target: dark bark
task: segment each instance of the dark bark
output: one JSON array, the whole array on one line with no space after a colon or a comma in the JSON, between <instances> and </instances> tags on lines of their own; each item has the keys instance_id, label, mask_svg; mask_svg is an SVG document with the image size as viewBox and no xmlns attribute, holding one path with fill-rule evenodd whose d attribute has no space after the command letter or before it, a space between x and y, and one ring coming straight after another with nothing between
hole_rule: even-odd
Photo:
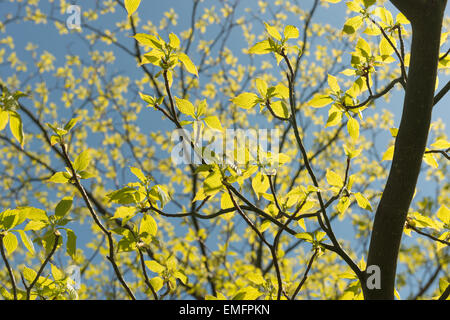
<instances>
[{"instance_id":1,"label":"dark bark","mask_svg":"<svg viewBox=\"0 0 450 320\"><path fill-rule=\"evenodd\" d=\"M405 221L415 189L426 145L431 119L434 92L436 80L443 15L447 0L390 0L410 20L413 32L411 50L411 56L402 116L396 141L393 159L388 179L382 196L376 212L368 255L367 265L377 265L381 271L381 288L369 290L364 282L362 285L364 292L365 299L393 299L394 295L397 261Z\"/></svg>"}]
</instances>

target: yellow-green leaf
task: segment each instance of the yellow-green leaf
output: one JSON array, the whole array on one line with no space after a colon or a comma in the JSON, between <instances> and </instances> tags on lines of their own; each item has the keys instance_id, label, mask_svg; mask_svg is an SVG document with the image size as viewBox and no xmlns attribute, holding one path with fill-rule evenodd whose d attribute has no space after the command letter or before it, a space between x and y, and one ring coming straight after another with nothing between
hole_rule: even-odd
<instances>
[{"instance_id":1,"label":"yellow-green leaf","mask_svg":"<svg viewBox=\"0 0 450 320\"><path fill-rule=\"evenodd\" d=\"M259 42L258 42L251 47L248 52L250 54L266 54L272 51L269 43L268 40L264 40Z\"/></svg>"},{"instance_id":2,"label":"yellow-green leaf","mask_svg":"<svg viewBox=\"0 0 450 320\"><path fill-rule=\"evenodd\" d=\"M338 187L342 187L344 183L343 180L338 174L331 170L327 170L326 175L326 177L328 184Z\"/></svg>"},{"instance_id":3,"label":"yellow-green leaf","mask_svg":"<svg viewBox=\"0 0 450 320\"><path fill-rule=\"evenodd\" d=\"M309 105L315 108L320 108L325 106L333 102L333 101L334 100L327 95L315 95L308 103Z\"/></svg>"},{"instance_id":4,"label":"yellow-green leaf","mask_svg":"<svg viewBox=\"0 0 450 320\"><path fill-rule=\"evenodd\" d=\"M224 192L221 197L221 209L226 209L233 208L234 206L234 205L228 192Z\"/></svg>"},{"instance_id":5,"label":"yellow-green leaf","mask_svg":"<svg viewBox=\"0 0 450 320\"><path fill-rule=\"evenodd\" d=\"M256 87L261 97L263 98L265 97L267 92L268 87L267 82L261 79L256 79L255 82Z\"/></svg>"},{"instance_id":6,"label":"yellow-green leaf","mask_svg":"<svg viewBox=\"0 0 450 320\"><path fill-rule=\"evenodd\" d=\"M280 83L279 84L275 86L275 92L276 96L280 98L287 99L289 98L289 88L284 85Z\"/></svg>"},{"instance_id":7,"label":"yellow-green leaf","mask_svg":"<svg viewBox=\"0 0 450 320\"><path fill-rule=\"evenodd\" d=\"M284 29L284 38L287 39L294 39L299 37L299 31L296 27L291 25L287 25Z\"/></svg>"},{"instance_id":8,"label":"yellow-green leaf","mask_svg":"<svg viewBox=\"0 0 450 320\"><path fill-rule=\"evenodd\" d=\"M157 292L162 288L164 284L164 280L162 278L158 277L155 277L150 280L150 283L155 291L156 292Z\"/></svg>"},{"instance_id":9,"label":"yellow-green leaf","mask_svg":"<svg viewBox=\"0 0 450 320\"><path fill-rule=\"evenodd\" d=\"M56 172L52 177L48 179L48 182L61 183L67 183L69 179L66 177L64 172Z\"/></svg>"},{"instance_id":10,"label":"yellow-green leaf","mask_svg":"<svg viewBox=\"0 0 450 320\"><path fill-rule=\"evenodd\" d=\"M438 168L438 164L433 154L429 153L425 153L423 157L423 161L429 165L434 168Z\"/></svg>"},{"instance_id":11,"label":"yellow-green leaf","mask_svg":"<svg viewBox=\"0 0 450 320\"><path fill-rule=\"evenodd\" d=\"M24 137L23 126L21 118L19 114L15 112L9 112L9 119L10 117L9 123L11 132L16 139L23 148L24 141Z\"/></svg>"},{"instance_id":12,"label":"yellow-green leaf","mask_svg":"<svg viewBox=\"0 0 450 320\"><path fill-rule=\"evenodd\" d=\"M266 30L269 35L273 38L279 41L282 39L280 34L276 28L275 27L270 25L264 22Z\"/></svg>"},{"instance_id":13,"label":"yellow-green leaf","mask_svg":"<svg viewBox=\"0 0 450 320\"><path fill-rule=\"evenodd\" d=\"M239 95L231 100L233 103L242 108L247 109L253 108L257 103L258 97L255 93L244 92Z\"/></svg>"},{"instance_id":14,"label":"yellow-green leaf","mask_svg":"<svg viewBox=\"0 0 450 320\"><path fill-rule=\"evenodd\" d=\"M2 131L6 126L8 122L9 116L9 112L7 111L0 110L0 131Z\"/></svg>"},{"instance_id":15,"label":"yellow-green leaf","mask_svg":"<svg viewBox=\"0 0 450 320\"><path fill-rule=\"evenodd\" d=\"M13 233L9 232L3 237L3 243L4 247L6 250L8 255L10 255L17 249L18 245L18 241L16 237Z\"/></svg>"},{"instance_id":16,"label":"yellow-green leaf","mask_svg":"<svg viewBox=\"0 0 450 320\"><path fill-rule=\"evenodd\" d=\"M169 36L169 44L172 48L177 49L180 47L180 41L178 37L173 33L170 33Z\"/></svg>"},{"instance_id":17,"label":"yellow-green leaf","mask_svg":"<svg viewBox=\"0 0 450 320\"><path fill-rule=\"evenodd\" d=\"M335 92L339 92L340 90L340 88L337 79L333 76L329 74L328 75L328 84L332 91Z\"/></svg>"},{"instance_id":18,"label":"yellow-green leaf","mask_svg":"<svg viewBox=\"0 0 450 320\"><path fill-rule=\"evenodd\" d=\"M157 232L157 225L155 220L150 215L146 214L145 213L141 221L139 232L140 235L145 237L148 236L155 236Z\"/></svg>"},{"instance_id":19,"label":"yellow-green leaf","mask_svg":"<svg viewBox=\"0 0 450 320\"><path fill-rule=\"evenodd\" d=\"M261 274L257 272L252 272L247 275L247 279L257 285L261 285L265 283L265 280Z\"/></svg>"},{"instance_id":20,"label":"yellow-green leaf","mask_svg":"<svg viewBox=\"0 0 450 320\"><path fill-rule=\"evenodd\" d=\"M62 218L67 215L71 208L73 203L73 201L72 197L64 197L57 205L55 209L55 216L58 218Z\"/></svg>"},{"instance_id":21,"label":"yellow-green leaf","mask_svg":"<svg viewBox=\"0 0 450 320\"><path fill-rule=\"evenodd\" d=\"M89 150L85 150L76 158L73 165L75 170L78 171L82 171L86 169L89 165L91 159Z\"/></svg>"},{"instance_id":22,"label":"yellow-green leaf","mask_svg":"<svg viewBox=\"0 0 450 320\"><path fill-rule=\"evenodd\" d=\"M145 261L145 265L152 271L159 274L163 272L166 268L160 264L156 261L152 260L148 261Z\"/></svg>"},{"instance_id":23,"label":"yellow-green leaf","mask_svg":"<svg viewBox=\"0 0 450 320\"><path fill-rule=\"evenodd\" d=\"M20 237L24 245L31 254L34 254L35 252L34 246L33 243L27 235L23 230L18 230Z\"/></svg>"},{"instance_id":24,"label":"yellow-green leaf","mask_svg":"<svg viewBox=\"0 0 450 320\"><path fill-rule=\"evenodd\" d=\"M357 120L352 117L350 117L347 123L347 127L349 134L353 140L357 140L359 136L359 124Z\"/></svg>"},{"instance_id":25,"label":"yellow-green leaf","mask_svg":"<svg viewBox=\"0 0 450 320\"><path fill-rule=\"evenodd\" d=\"M218 130L221 131L223 130L222 126L217 116L208 116L203 119L208 127L212 129Z\"/></svg>"},{"instance_id":26,"label":"yellow-green leaf","mask_svg":"<svg viewBox=\"0 0 450 320\"><path fill-rule=\"evenodd\" d=\"M383 161L391 160L393 159L394 149L394 145L391 146L387 149L383 155L382 160Z\"/></svg>"},{"instance_id":27,"label":"yellow-green leaf","mask_svg":"<svg viewBox=\"0 0 450 320\"><path fill-rule=\"evenodd\" d=\"M178 53L178 57L180 61L181 61L188 72L197 76L198 78L198 72L196 67L192 61L186 54L182 53Z\"/></svg>"},{"instance_id":28,"label":"yellow-green leaf","mask_svg":"<svg viewBox=\"0 0 450 320\"><path fill-rule=\"evenodd\" d=\"M362 16L354 16L356 17L349 18L345 23L343 28L343 32L347 34L352 34L356 32L362 24L363 23L363 19Z\"/></svg>"},{"instance_id":29,"label":"yellow-green leaf","mask_svg":"<svg viewBox=\"0 0 450 320\"><path fill-rule=\"evenodd\" d=\"M270 185L268 177L260 172L258 172L254 178L252 180L252 187L254 191L258 198L261 194L266 192Z\"/></svg>"},{"instance_id":30,"label":"yellow-green leaf","mask_svg":"<svg viewBox=\"0 0 450 320\"><path fill-rule=\"evenodd\" d=\"M175 97L177 107L181 113L191 116L195 118L195 109L192 103L189 101L185 99L182 99Z\"/></svg>"},{"instance_id":31,"label":"yellow-green leaf","mask_svg":"<svg viewBox=\"0 0 450 320\"><path fill-rule=\"evenodd\" d=\"M130 167L130 171L143 183L145 183L147 179L145 175L142 171L141 169L134 167Z\"/></svg>"},{"instance_id":32,"label":"yellow-green leaf","mask_svg":"<svg viewBox=\"0 0 450 320\"><path fill-rule=\"evenodd\" d=\"M354 194L359 207L363 208L363 209L371 211L372 209L372 208L369 201L360 193L356 193Z\"/></svg>"},{"instance_id":33,"label":"yellow-green leaf","mask_svg":"<svg viewBox=\"0 0 450 320\"><path fill-rule=\"evenodd\" d=\"M289 110L286 104L282 101L279 100L272 103L271 106L272 109L277 116L284 118L288 118L289 116Z\"/></svg>"},{"instance_id":34,"label":"yellow-green leaf","mask_svg":"<svg viewBox=\"0 0 450 320\"><path fill-rule=\"evenodd\" d=\"M125 7L128 13L128 16L131 16L137 9L138 8L141 1L142 0L125 0Z\"/></svg>"},{"instance_id":35,"label":"yellow-green leaf","mask_svg":"<svg viewBox=\"0 0 450 320\"><path fill-rule=\"evenodd\" d=\"M331 127L340 124L342 119L342 111L339 109L334 105L329 109L327 122L325 127Z\"/></svg>"},{"instance_id":36,"label":"yellow-green leaf","mask_svg":"<svg viewBox=\"0 0 450 320\"><path fill-rule=\"evenodd\" d=\"M444 139L439 139L435 142L430 146L436 149L440 149L442 150L450 148L450 142L449 142Z\"/></svg>"},{"instance_id":37,"label":"yellow-green leaf","mask_svg":"<svg viewBox=\"0 0 450 320\"><path fill-rule=\"evenodd\" d=\"M437 212L437 216L440 220L446 224L450 225L450 209L445 206L446 205L442 205Z\"/></svg>"}]
</instances>

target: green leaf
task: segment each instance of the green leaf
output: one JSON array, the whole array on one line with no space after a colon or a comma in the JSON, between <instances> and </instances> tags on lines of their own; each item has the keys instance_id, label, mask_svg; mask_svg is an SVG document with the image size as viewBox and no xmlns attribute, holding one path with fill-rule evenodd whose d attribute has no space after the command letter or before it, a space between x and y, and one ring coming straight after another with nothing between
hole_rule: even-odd
<instances>
[{"instance_id":1,"label":"green leaf","mask_svg":"<svg viewBox=\"0 0 450 320\"><path fill-rule=\"evenodd\" d=\"M313 236L309 233L303 232L304 233L299 233L295 235L296 238L305 240L312 243L314 240Z\"/></svg>"},{"instance_id":2,"label":"green leaf","mask_svg":"<svg viewBox=\"0 0 450 320\"><path fill-rule=\"evenodd\" d=\"M339 92L340 90L340 88L337 79L333 76L329 74L328 75L328 84L332 91L335 92Z\"/></svg>"},{"instance_id":3,"label":"green leaf","mask_svg":"<svg viewBox=\"0 0 450 320\"><path fill-rule=\"evenodd\" d=\"M0 223L1 229L3 229L8 230L13 228L19 223L20 219L19 212L16 210L10 210L8 209L1 214L0 219Z\"/></svg>"},{"instance_id":4,"label":"green leaf","mask_svg":"<svg viewBox=\"0 0 450 320\"><path fill-rule=\"evenodd\" d=\"M327 122L325 127L331 127L340 124L342 120L342 111L338 109L334 104L330 109L329 109Z\"/></svg>"},{"instance_id":5,"label":"green leaf","mask_svg":"<svg viewBox=\"0 0 450 320\"><path fill-rule=\"evenodd\" d=\"M130 167L130 171L143 183L145 184L147 180L146 176L144 174L141 169L134 167Z\"/></svg>"},{"instance_id":6,"label":"green leaf","mask_svg":"<svg viewBox=\"0 0 450 320\"><path fill-rule=\"evenodd\" d=\"M360 37L357 43L356 48L359 51L361 55L367 59L369 59L371 56L371 50L370 46L367 42L367 41Z\"/></svg>"},{"instance_id":7,"label":"green leaf","mask_svg":"<svg viewBox=\"0 0 450 320\"><path fill-rule=\"evenodd\" d=\"M437 212L437 217L443 222L448 225L450 225L450 209L448 208L444 205L442 205Z\"/></svg>"},{"instance_id":8,"label":"green leaf","mask_svg":"<svg viewBox=\"0 0 450 320\"><path fill-rule=\"evenodd\" d=\"M280 83L279 84L275 86L275 89L274 94L278 97L284 99L289 99L290 91L289 93L289 88L284 85Z\"/></svg>"},{"instance_id":9,"label":"green leaf","mask_svg":"<svg viewBox=\"0 0 450 320\"><path fill-rule=\"evenodd\" d=\"M372 209L372 208L369 201L360 193L359 192L354 194L359 207L360 207L363 209L371 211Z\"/></svg>"},{"instance_id":10,"label":"green leaf","mask_svg":"<svg viewBox=\"0 0 450 320\"><path fill-rule=\"evenodd\" d=\"M3 243L4 247L6 250L8 255L10 255L17 249L18 245L18 241L16 237L13 233L9 232L3 237Z\"/></svg>"},{"instance_id":11,"label":"green leaf","mask_svg":"<svg viewBox=\"0 0 450 320\"><path fill-rule=\"evenodd\" d=\"M52 275L55 281L59 281L64 279L65 276L63 272L53 264L50 264L51 266Z\"/></svg>"},{"instance_id":12,"label":"green leaf","mask_svg":"<svg viewBox=\"0 0 450 320\"><path fill-rule=\"evenodd\" d=\"M209 128L221 131L223 130L222 126L217 116L208 116L210 117L206 117L202 120L204 120L206 124Z\"/></svg>"},{"instance_id":13,"label":"green leaf","mask_svg":"<svg viewBox=\"0 0 450 320\"><path fill-rule=\"evenodd\" d=\"M289 39L294 39L299 37L299 31L296 27L291 25L287 25L284 29L284 37L286 40Z\"/></svg>"},{"instance_id":14,"label":"green leaf","mask_svg":"<svg viewBox=\"0 0 450 320\"><path fill-rule=\"evenodd\" d=\"M279 100L272 103L271 106L272 109L275 114L276 115L283 118L288 118L290 113L289 114L289 110L285 102L280 100Z\"/></svg>"},{"instance_id":15,"label":"green leaf","mask_svg":"<svg viewBox=\"0 0 450 320\"><path fill-rule=\"evenodd\" d=\"M391 146L387 149L383 155L382 160L382 161L386 161L391 160L393 159L394 149L395 146L393 145Z\"/></svg>"},{"instance_id":16,"label":"green leaf","mask_svg":"<svg viewBox=\"0 0 450 320\"><path fill-rule=\"evenodd\" d=\"M425 153L423 156L423 161L429 165L434 168L438 168L438 164L433 154L429 153Z\"/></svg>"},{"instance_id":17,"label":"green leaf","mask_svg":"<svg viewBox=\"0 0 450 320\"><path fill-rule=\"evenodd\" d=\"M150 215L146 214L144 214L142 219L141 222L139 230L139 235L145 237L154 236L152 237L156 236L157 232L157 225L154 219Z\"/></svg>"},{"instance_id":18,"label":"green leaf","mask_svg":"<svg viewBox=\"0 0 450 320\"><path fill-rule=\"evenodd\" d=\"M263 24L265 24L265 28L268 34L275 39L279 41L283 40L282 39L280 34L276 28L266 23Z\"/></svg>"},{"instance_id":19,"label":"green leaf","mask_svg":"<svg viewBox=\"0 0 450 320\"><path fill-rule=\"evenodd\" d=\"M185 99L182 99L175 97L177 107L180 112L186 115L190 116L194 118L196 117L195 112L195 108L191 102Z\"/></svg>"},{"instance_id":20,"label":"green leaf","mask_svg":"<svg viewBox=\"0 0 450 320\"><path fill-rule=\"evenodd\" d=\"M121 189L120 189L107 194L107 198L111 201L121 204L128 204L135 203L136 201L135 195L136 193L136 189L130 187L126 187Z\"/></svg>"},{"instance_id":21,"label":"green leaf","mask_svg":"<svg viewBox=\"0 0 450 320\"><path fill-rule=\"evenodd\" d=\"M258 172L254 178L252 180L252 187L254 191L258 198L261 194L266 192L266 191L270 186L269 179L266 175L261 173L262 172Z\"/></svg>"},{"instance_id":22,"label":"green leaf","mask_svg":"<svg viewBox=\"0 0 450 320\"><path fill-rule=\"evenodd\" d=\"M128 13L128 16L130 16L136 11L140 4L141 0L125 0L125 7Z\"/></svg>"},{"instance_id":23,"label":"green leaf","mask_svg":"<svg viewBox=\"0 0 450 320\"><path fill-rule=\"evenodd\" d=\"M256 79L255 82L256 87L261 97L264 98L266 96L268 87L267 82L261 79Z\"/></svg>"},{"instance_id":24,"label":"green leaf","mask_svg":"<svg viewBox=\"0 0 450 320\"><path fill-rule=\"evenodd\" d=\"M73 165L75 170L78 171L84 171L89 165L91 159L89 150L85 150L76 158Z\"/></svg>"},{"instance_id":25,"label":"green leaf","mask_svg":"<svg viewBox=\"0 0 450 320\"><path fill-rule=\"evenodd\" d=\"M173 33L170 33L169 36L169 44L172 48L177 49L180 47L180 41L178 37Z\"/></svg>"},{"instance_id":26,"label":"green leaf","mask_svg":"<svg viewBox=\"0 0 450 320\"><path fill-rule=\"evenodd\" d=\"M154 36L149 34L139 33L137 33L134 37L141 45L148 46L159 51L159 49L162 49L163 47L160 40ZM158 57L161 57L159 54Z\"/></svg>"},{"instance_id":27,"label":"green leaf","mask_svg":"<svg viewBox=\"0 0 450 320\"><path fill-rule=\"evenodd\" d=\"M25 266L22 273L24 278L30 283L33 282L37 275L37 272L32 269Z\"/></svg>"},{"instance_id":28,"label":"green leaf","mask_svg":"<svg viewBox=\"0 0 450 320\"><path fill-rule=\"evenodd\" d=\"M438 139L430 146L433 147L433 148L442 150L450 148L450 142L444 139Z\"/></svg>"},{"instance_id":29,"label":"green leaf","mask_svg":"<svg viewBox=\"0 0 450 320\"><path fill-rule=\"evenodd\" d=\"M333 102L334 100L327 95L317 95L313 97L308 103L311 107L318 108L324 107L325 106Z\"/></svg>"},{"instance_id":30,"label":"green leaf","mask_svg":"<svg viewBox=\"0 0 450 320\"><path fill-rule=\"evenodd\" d=\"M260 273L256 272L254 273L250 273L247 275L247 279L257 285L261 285L265 283L265 279L264 278Z\"/></svg>"},{"instance_id":31,"label":"green leaf","mask_svg":"<svg viewBox=\"0 0 450 320\"><path fill-rule=\"evenodd\" d=\"M393 48L385 37L383 37L380 42L379 46L380 54L383 60L383 61L390 57L395 51L394 48ZM390 40L394 41L393 39Z\"/></svg>"},{"instance_id":32,"label":"green leaf","mask_svg":"<svg viewBox=\"0 0 450 320\"><path fill-rule=\"evenodd\" d=\"M46 222L42 221L31 221L25 226L24 231L33 230L35 231L40 230L44 228L48 225Z\"/></svg>"},{"instance_id":33,"label":"green leaf","mask_svg":"<svg viewBox=\"0 0 450 320\"><path fill-rule=\"evenodd\" d=\"M196 112L198 118L199 117L206 113L207 107L207 103L205 98L204 100L200 101L199 106L198 104Z\"/></svg>"},{"instance_id":34,"label":"green leaf","mask_svg":"<svg viewBox=\"0 0 450 320\"><path fill-rule=\"evenodd\" d=\"M188 279L186 275L179 271L177 271L173 273L173 276L178 279L184 284L186 284Z\"/></svg>"},{"instance_id":35,"label":"green leaf","mask_svg":"<svg viewBox=\"0 0 450 320\"><path fill-rule=\"evenodd\" d=\"M67 179L64 172L56 172L52 177L47 180L48 182L61 183L66 183L70 180L68 179Z\"/></svg>"},{"instance_id":36,"label":"green leaf","mask_svg":"<svg viewBox=\"0 0 450 320\"><path fill-rule=\"evenodd\" d=\"M150 283L155 291L156 292L157 292L162 288L164 284L164 280L162 278L158 277L155 277L150 280Z\"/></svg>"},{"instance_id":37,"label":"green leaf","mask_svg":"<svg viewBox=\"0 0 450 320\"><path fill-rule=\"evenodd\" d=\"M198 78L198 72L196 67L189 57L186 54L182 53L178 53L178 57L180 61L181 61L188 72L197 76Z\"/></svg>"},{"instance_id":38,"label":"green leaf","mask_svg":"<svg viewBox=\"0 0 450 320\"><path fill-rule=\"evenodd\" d=\"M347 123L347 129L351 138L354 140L357 140L359 136L359 124L357 120L352 117L350 117Z\"/></svg>"},{"instance_id":39,"label":"green leaf","mask_svg":"<svg viewBox=\"0 0 450 320\"><path fill-rule=\"evenodd\" d=\"M24 137L23 126L21 118L19 114L13 111L9 111L9 117L10 119L9 124L11 132L17 141L20 143L21 147L23 147L24 141Z\"/></svg>"},{"instance_id":40,"label":"green leaf","mask_svg":"<svg viewBox=\"0 0 450 320\"><path fill-rule=\"evenodd\" d=\"M136 212L136 208L132 207L126 207L122 206L117 208L113 217L111 218L114 219L123 219L123 224L134 216Z\"/></svg>"},{"instance_id":41,"label":"green leaf","mask_svg":"<svg viewBox=\"0 0 450 320\"><path fill-rule=\"evenodd\" d=\"M151 260L149 261L145 261L145 265L152 271L156 273L160 274L164 272L166 268L162 265L157 262L158 261Z\"/></svg>"},{"instance_id":42,"label":"green leaf","mask_svg":"<svg viewBox=\"0 0 450 320\"><path fill-rule=\"evenodd\" d=\"M0 131L4 130L8 122L9 118L9 113L8 111L0 110Z\"/></svg>"},{"instance_id":43,"label":"green leaf","mask_svg":"<svg viewBox=\"0 0 450 320\"><path fill-rule=\"evenodd\" d=\"M67 214L70 210L72 206L73 201L72 197L65 197L58 203L55 209L55 216L60 219L67 215Z\"/></svg>"},{"instance_id":44,"label":"green leaf","mask_svg":"<svg viewBox=\"0 0 450 320\"><path fill-rule=\"evenodd\" d=\"M69 256L73 259L75 259L76 251L76 243L77 237L74 232L70 229L65 229L66 231L67 236L66 247L66 251Z\"/></svg>"},{"instance_id":45,"label":"green leaf","mask_svg":"<svg viewBox=\"0 0 450 320\"><path fill-rule=\"evenodd\" d=\"M86 179L93 178L97 176L96 174L88 172L89 171L79 171L78 174L79 175L81 179Z\"/></svg>"},{"instance_id":46,"label":"green leaf","mask_svg":"<svg viewBox=\"0 0 450 320\"><path fill-rule=\"evenodd\" d=\"M31 254L35 254L35 251L33 243L27 235L23 230L17 230L24 245Z\"/></svg>"},{"instance_id":47,"label":"green leaf","mask_svg":"<svg viewBox=\"0 0 450 320\"><path fill-rule=\"evenodd\" d=\"M335 172L331 170L327 170L326 174L326 178L329 185L335 186L338 187L342 187L344 183L343 179L336 173Z\"/></svg>"},{"instance_id":48,"label":"green leaf","mask_svg":"<svg viewBox=\"0 0 450 320\"><path fill-rule=\"evenodd\" d=\"M346 21L343 28L343 32L347 34L354 34L359 28L362 24L363 22L363 18L360 16L356 16L351 18Z\"/></svg>"},{"instance_id":49,"label":"green leaf","mask_svg":"<svg viewBox=\"0 0 450 320\"><path fill-rule=\"evenodd\" d=\"M268 40L265 40L258 42L251 47L248 52L250 53L248 54L266 54L272 51L270 44Z\"/></svg>"},{"instance_id":50,"label":"green leaf","mask_svg":"<svg viewBox=\"0 0 450 320\"><path fill-rule=\"evenodd\" d=\"M255 93L244 92L239 95L231 100L233 103L242 108L247 109L253 108L258 102L258 97Z\"/></svg>"},{"instance_id":51,"label":"green leaf","mask_svg":"<svg viewBox=\"0 0 450 320\"><path fill-rule=\"evenodd\" d=\"M24 212L25 217L28 219L36 221L48 221L48 216L47 216L45 211L37 208L31 207L25 207L21 208Z\"/></svg>"},{"instance_id":52,"label":"green leaf","mask_svg":"<svg viewBox=\"0 0 450 320\"><path fill-rule=\"evenodd\" d=\"M74 118L68 121L68 123L64 126L64 130L69 131L74 127L81 118L79 117L75 118Z\"/></svg>"},{"instance_id":53,"label":"green leaf","mask_svg":"<svg viewBox=\"0 0 450 320\"><path fill-rule=\"evenodd\" d=\"M56 144L61 143L61 138L57 135L52 135L50 138L51 146L54 146Z\"/></svg>"}]
</instances>

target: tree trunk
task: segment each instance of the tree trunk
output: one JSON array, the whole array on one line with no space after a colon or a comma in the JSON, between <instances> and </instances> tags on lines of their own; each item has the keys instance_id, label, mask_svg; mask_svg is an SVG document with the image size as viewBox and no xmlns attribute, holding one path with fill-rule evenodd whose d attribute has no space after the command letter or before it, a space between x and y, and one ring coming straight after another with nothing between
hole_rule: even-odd
<instances>
[{"instance_id":1,"label":"tree trunk","mask_svg":"<svg viewBox=\"0 0 450 320\"><path fill-rule=\"evenodd\" d=\"M380 289L369 289L366 282L362 284L365 299L393 299L394 295L397 261L404 226L408 211L415 189L427 141L431 118L439 55L440 39L443 17L447 0L390 0L411 22L413 35L412 34L411 56L401 121L395 144L395 150L389 176L382 196L376 212L368 255L367 266L374 265L380 267L381 285Z\"/></svg>"}]
</instances>

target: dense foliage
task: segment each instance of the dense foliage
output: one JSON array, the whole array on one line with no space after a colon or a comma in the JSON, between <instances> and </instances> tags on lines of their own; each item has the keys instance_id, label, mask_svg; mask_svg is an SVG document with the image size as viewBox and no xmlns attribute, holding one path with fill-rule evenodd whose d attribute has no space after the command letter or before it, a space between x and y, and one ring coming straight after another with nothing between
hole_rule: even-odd
<instances>
[{"instance_id":1,"label":"dense foliage","mask_svg":"<svg viewBox=\"0 0 450 320\"><path fill-rule=\"evenodd\" d=\"M68 4L65 0L0 1L1 14L0 29L0 189L0 251L0 294L5 299L173 299L177 298L214 299L363 299L361 281L365 281L367 253L375 211L388 175L398 128L399 100L407 84L410 55L408 51L412 31L408 19L385 1L351 0L343 8L340 0L287 1L192 0L189 10L168 9L159 22L146 17L153 4L137 0L92 1L82 7L80 28L67 29ZM447 297L450 279L449 264L450 224L448 166L449 144L443 121L437 117L431 126L421 176L406 222L397 271L396 297L415 299ZM171 160L172 131L178 128L195 132L212 130L209 141L227 129L279 129L279 166L272 170L273 154L260 149L254 158L248 149L241 150L247 157L245 163L221 163L217 157L202 158L204 149L195 148L199 164L176 164ZM19 46L9 30L26 23L78 42L52 53L22 34L27 45ZM447 49L449 18L444 19L436 88L435 115L444 116L444 106L438 105L448 89L449 57ZM333 12L335 6L343 12L341 24L331 25L321 18ZM81 282L68 275L67 266L80 266Z\"/></svg>"}]
</instances>

